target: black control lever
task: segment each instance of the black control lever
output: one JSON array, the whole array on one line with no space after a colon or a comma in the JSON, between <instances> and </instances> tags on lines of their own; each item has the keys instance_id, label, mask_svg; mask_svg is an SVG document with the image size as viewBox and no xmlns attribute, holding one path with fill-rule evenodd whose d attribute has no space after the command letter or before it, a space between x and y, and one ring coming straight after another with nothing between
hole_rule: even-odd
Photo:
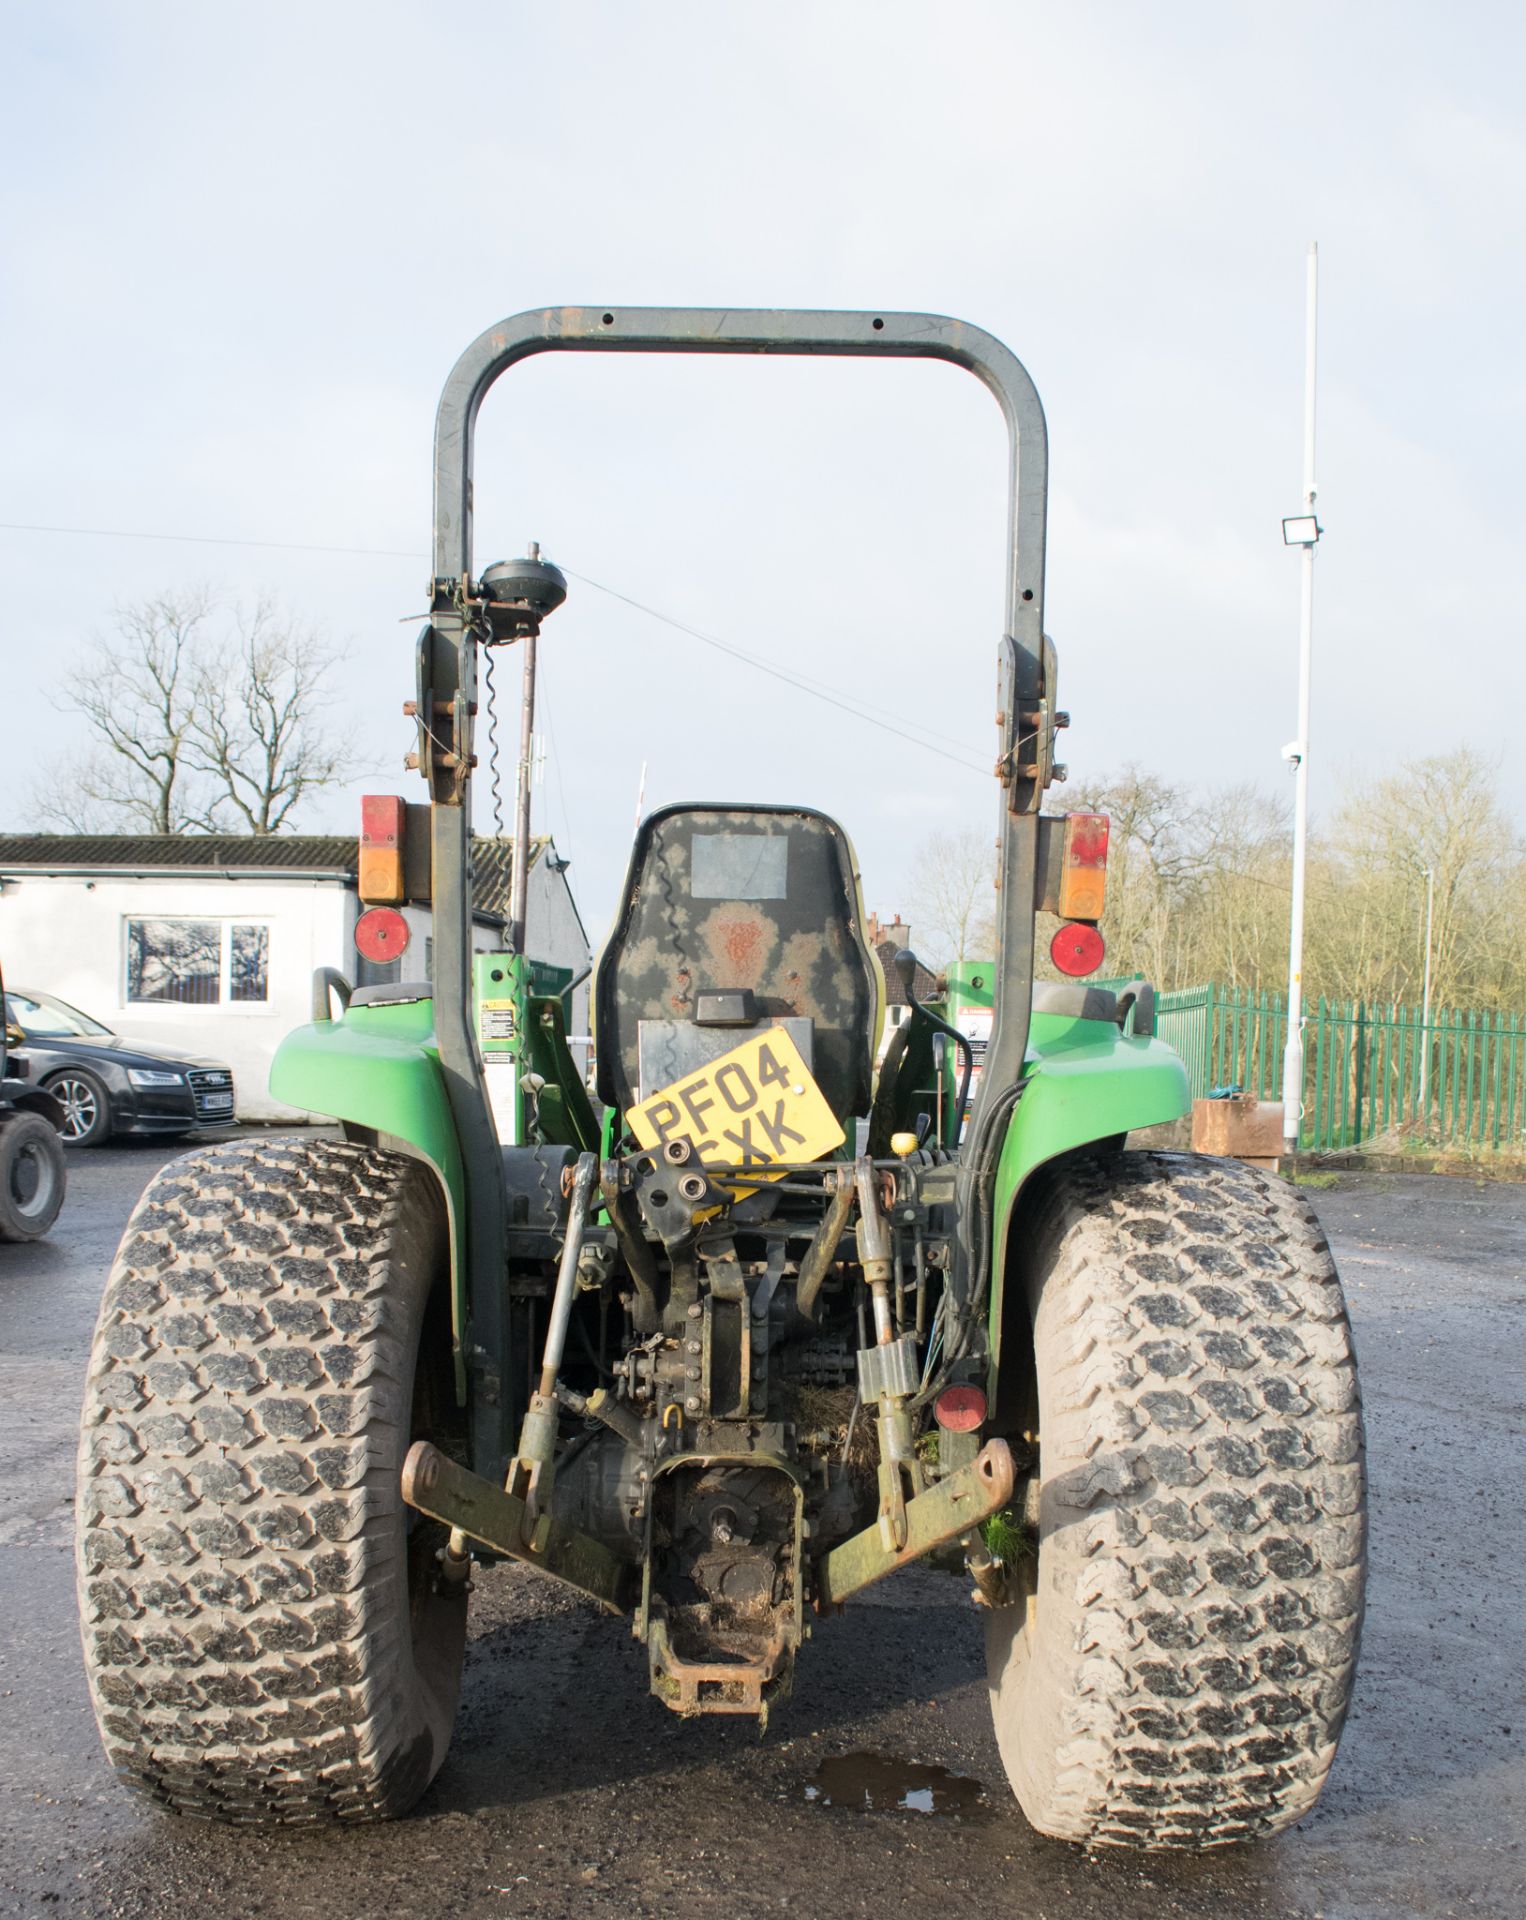
<instances>
[{"instance_id":1,"label":"black control lever","mask_svg":"<svg viewBox=\"0 0 1526 1920\"><path fill-rule=\"evenodd\" d=\"M918 963L914 952L908 948L901 948L894 957L893 964L902 985L908 1004L937 1030L952 1039L960 1051L961 1069L955 1112L962 1122L973 1068L973 1047L967 1035L922 1005L917 998L914 984Z\"/></svg>"}]
</instances>

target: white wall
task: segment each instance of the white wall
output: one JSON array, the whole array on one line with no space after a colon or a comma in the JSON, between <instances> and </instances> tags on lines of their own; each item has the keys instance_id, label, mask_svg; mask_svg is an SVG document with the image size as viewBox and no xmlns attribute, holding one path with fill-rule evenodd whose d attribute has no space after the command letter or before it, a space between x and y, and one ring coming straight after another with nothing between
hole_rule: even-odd
<instances>
[{"instance_id":1,"label":"white wall","mask_svg":"<svg viewBox=\"0 0 1526 1920\"><path fill-rule=\"evenodd\" d=\"M353 972L348 893L342 883L293 880L122 876L97 878L35 877L8 879L0 896L0 952L8 986L53 993L125 1036L224 1063L234 1071L240 1119L291 1118L292 1110L270 1099L267 1085L270 1062L284 1033L310 1019L312 970L323 964ZM202 1006L126 1002L126 923L129 917L195 918L269 925L268 998L266 1002Z\"/></svg>"},{"instance_id":2,"label":"white wall","mask_svg":"<svg viewBox=\"0 0 1526 1920\"><path fill-rule=\"evenodd\" d=\"M353 980L357 968L352 934L360 906L354 892L341 881L206 876L183 878L124 875L92 878L43 876L8 878L0 892L0 956L8 986L55 994L123 1035L230 1066L235 1076L239 1119L288 1120L303 1117L268 1094L269 1063L285 1033L311 1019L313 970L332 966ZM126 1003L126 921L132 916L264 923L270 927L268 1001L197 1006L169 1003ZM541 858L530 871L528 913L530 951L539 959L581 973L589 951L564 878ZM413 935L399 969L403 979L425 977L430 911L411 907L403 909ZM575 997L571 1031L587 1033L587 983ZM473 944L477 951L494 951L500 942L493 930L477 927Z\"/></svg>"},{"instance_id":3,"label":"white wall","mask_svg":"<svg viewBox=\"0 0 1526 1920\"><path fill-rule=\"evenodd\" d=\"M528 875L526 914L526 949L533 957L551 965L570 968L575 979L590 964L589 942L575 907L565 873L555 870L543 851ZM589 1031L590 982L586 981L573 993L568 1033L586 1035Z\"/></svg>"}]
</instances>

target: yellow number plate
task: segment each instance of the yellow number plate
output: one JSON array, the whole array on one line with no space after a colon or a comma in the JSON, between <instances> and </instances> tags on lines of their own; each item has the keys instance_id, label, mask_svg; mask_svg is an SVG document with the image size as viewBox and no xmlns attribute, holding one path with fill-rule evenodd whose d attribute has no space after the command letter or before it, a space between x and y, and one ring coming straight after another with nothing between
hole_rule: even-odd
<instances>
[{"instance_id":1,"label":"yellow number plate","mask_svg":"<svg viewBox=\"0 0 1526 1920\"><path fill-rule=\"evenodd\" d=\"M841 1144L846 1136L785 1028L771 1028L648 1098L629 1112L629 1127L640 1145L651 1150L683 1136L691 1140L704 1162L760 1170L774 1163L809 1162L823 1157Z\"/></svg>"}]
</instances>

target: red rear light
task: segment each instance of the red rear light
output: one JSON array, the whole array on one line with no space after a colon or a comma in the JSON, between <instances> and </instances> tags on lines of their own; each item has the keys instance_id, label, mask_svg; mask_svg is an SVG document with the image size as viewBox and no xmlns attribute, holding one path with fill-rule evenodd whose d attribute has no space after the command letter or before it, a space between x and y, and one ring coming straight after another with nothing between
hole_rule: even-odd
<instances>
[{"instance_id":1,"label":"red rear light","mask_svg":"<svg viewBox=\"0 0 1526 1920\"><path fill-rule=\"evenodd\" d=\"M410 929L403 915L392 907L373 907L360 915L355 926L354 943L358 951L365 959L381 964L400 957L410 942Z\"/></svg>"},{"instance_id":2,"label":"red rear light","mask_svg":"<svg viewBox=\"0 0 1526 1920\"><path fill-rule=\"evenodd\" d=\"M986 1396L980 1388L970 1385L951 1385L943 1390L935 1400L933 1410L936 1423L946 1431L961 1432L974 1431L985 1421L987 1410Z\"/></svg>"},{"instance_id":3,"label":"red rear light","mask_svg":"<svg viewBox=\"0 0 1526 1920\"><path fill-rule=\"evenodd\" d=\"M1051 959L1060 972L1072 977L1081 977L1096 972L1105 958L1105 944L1099 929L1085 922L1063 925L1054 935L1050 948Z\"/></svg>"},{"instance_id":4,"label":"red rear light","mask_svg":"<svg viewBox=\"0 0 1526 1920\"><path fill-rule=\"evenodd\" d=\"M1059 917L1067 920L1096 921L1102 917L1106 885L1106 870L1110 820L1105 814L1070 814L1066 820L1058 904Z\"/></svg>"},{"instance_id":5,"label":"red rear light","mask_svg":"<svg viewBox=\"0 0 1526 1920\"><path fill-rule=\"evenodd\" d=\"M375 795L362 797L358 871L358 890L361 900L368 904L399 904L405 900L404 861L405 802L398 796Z\"/></svg>"}]
</instances>

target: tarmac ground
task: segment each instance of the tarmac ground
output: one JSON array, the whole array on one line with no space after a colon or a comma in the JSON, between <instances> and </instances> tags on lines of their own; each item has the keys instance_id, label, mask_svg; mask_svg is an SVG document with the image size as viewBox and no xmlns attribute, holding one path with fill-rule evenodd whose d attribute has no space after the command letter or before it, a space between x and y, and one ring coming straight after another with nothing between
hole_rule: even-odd
<instances>
[{"instance_id":1,"label":"tarmac ground","mask_svg":"<svg viewBox=\"0 0 1526 1920\"><path fill-rule=\"evenodd\" d=\"M1089 1853L1035 1835L1005 1786L989 1726L978 1623L962 1580L921 1570L897 1576L818 1629L800 1658L795 1695L761 1737L749 1722L676 1720L647 1695L643 1652L624 1630L531 1573L501 1568L479 1578L456 1743L416 1814L389 1827L282 1834L219 1829L160 1814L119 1787L100 1753L81 1668L72 1561L73 1458L85 1360L104 1278L129 1208L171 1148L126 1145L71 1154L67 1206L47 1242L0 1249L0 1769L0 1913L166 1920L375 1916L661 1916L663 1920L747 1920L766 1914L909 1916L958 1912L1023 1920L1288 1915L1313 1920L1526 1914L1526 1576L1519 1548L1525 1475L1526 1187L1429 1176L1348 1174L1315 1196L1350 1293L1366 1402L1372 1495L1372 1581L1356 1701L1329 1787L1314 1814L1278 1841L1194 1857Z\"/></svg>"}]
</instances>

